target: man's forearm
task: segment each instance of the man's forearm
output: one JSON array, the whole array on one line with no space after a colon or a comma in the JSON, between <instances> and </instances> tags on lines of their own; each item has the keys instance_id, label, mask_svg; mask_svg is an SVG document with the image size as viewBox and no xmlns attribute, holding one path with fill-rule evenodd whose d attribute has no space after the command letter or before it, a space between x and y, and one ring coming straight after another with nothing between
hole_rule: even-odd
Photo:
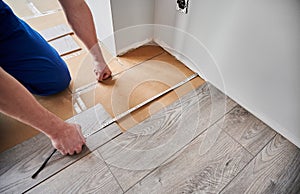
<instances>
[{"instance_id":1,"label":"man's forearm","mask_svg":"<svg viewBox=\"0 0 300 194\"><path fill-rule=\"evenodd\" d=\"M95 28L92 15L90 10L88 6L84 0L60 0L60 2L62 6L67 17L67 19L69 23L77 35L84 43L88 48L89 49L93 47L97 42L97 40Z\"/></svg>"},{"instance_id":2,"label":"man's forearm","mask_svg":"<svg viewBox=\"0 0 300 194\"><path fill-rule=\"evenodd\" d=\"M78 37L79 37L89 50L92 55L94 59L94 63L95 67L94 70L96 74L97 80L101 81L110 77L111 76L111 72L104 59L97 39L95 27L93 19L92 14L88 6L84 0L59 0L62 6L67 17L69 23L75 32Z\"/></svg>"},{"instance_id":3,"label":"man's forearm","mask_svg":"<svg viewBox=\"0 0 300 194\"><path fill-rule=\"evenodd\" d=\"M7 73L0 67L0 112L1 112L33 127L37 129L47 135L51 140L53 146L57 149L63 154L69 154L80 153L82 149L82 145L86 142L81 132L80 126L75 124L65 122L55 115L40 105L24 86L23 86L15 79Z\"/></svg>"},{"instance_id":4,"label":"man's forearm","mask_svg":"<svg viewBox=\"0 0 300 194\"><path fill-rule=\"evenodd\" d=\"M67 17L69 23L75 32L76 34L82 41L86 46L89 49L93 52L101 52L99 53L91 53L98 57L102 57L101 51L99 45L98 47L98 42L92 14L88 6L84 0L60 0L61 5L62 5ZM97 60L103 60L103 58L97 58Z\"/></svg>"},{"instance_id":5,"label":"man's forearm","mask_svg":"<svg viewBox=\"0 0 300 194\"><path fill-rule=\"evenodd\" d=\"M57 125L62 125L64 122L59 118L51 113L40 105L35 99L20 83L7 73L0 67L0 86L1 90L0 97L0 111L20 121L32 126L37 129L43 132L50 137L55 136L56 130L61 127Z\"/></svg>"}]
</instances>

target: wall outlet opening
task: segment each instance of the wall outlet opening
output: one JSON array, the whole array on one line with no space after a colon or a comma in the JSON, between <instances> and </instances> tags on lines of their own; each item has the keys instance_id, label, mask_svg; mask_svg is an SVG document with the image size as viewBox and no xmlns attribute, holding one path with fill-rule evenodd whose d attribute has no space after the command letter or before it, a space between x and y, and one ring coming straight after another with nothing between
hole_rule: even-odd
<instances>
[{"instance_id":1,"label":"wall outlet opening","mask_svg":"<svg viewBox=\"0 0 300 194\"><path fill-rule=\"evenodd\" d=\"M179 12L187 14L188 12L188 8L189 0L177 0L177 4L176 8Z\"/></svg>"}]
</instances>

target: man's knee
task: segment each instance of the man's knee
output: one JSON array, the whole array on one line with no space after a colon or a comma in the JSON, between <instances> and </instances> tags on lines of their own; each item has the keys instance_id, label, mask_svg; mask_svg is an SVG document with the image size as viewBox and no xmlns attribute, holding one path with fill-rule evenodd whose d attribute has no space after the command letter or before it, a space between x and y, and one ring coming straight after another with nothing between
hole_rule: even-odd
<instances>
[{"instance_id":1,"label":"man's knee","mask_svg":"<svg viewBox=\"0 0 300 194\"><path fill-rule=\"evenodd\" d=\"M33 94L44 96L52 95L60 92L64 90L68 87L71 80L70 74L65 62L61 59L57 60L34 60L27 62L28 64L23 63L15 68L12 66L5 66L8 67L3 69L14 77Z\"/></svg>"},{"instance_id":2,"label":"man's knee","mask_svg":"<svg viewBox=\"0 0 300 194\"><path fill-rule=\"evenodd\" d=\"M64 90L69 86L71 79L69 72L70 71L65 71L67 72L58 72L59 75L55 77L57 78L51 81L54 84L50 84L53 86L46 89L44 96L45 95L50 95L58 93Z\"/></svg>"},{"instance_id":3,"label":"man's knee","mask_svg":"<svg viewBox=\"0 0 300 194\"><path fill-rule=\"evenodd\" d=\"M61 69L50 74L48 72L45 76L49 79L34 83L30 83L31 86L27 87L30 92L37 95L46 96L52 95L60 92L64 90L69 86L71 79L68 69L67 68L65 69Z\"/></svg>"}]
</instances>

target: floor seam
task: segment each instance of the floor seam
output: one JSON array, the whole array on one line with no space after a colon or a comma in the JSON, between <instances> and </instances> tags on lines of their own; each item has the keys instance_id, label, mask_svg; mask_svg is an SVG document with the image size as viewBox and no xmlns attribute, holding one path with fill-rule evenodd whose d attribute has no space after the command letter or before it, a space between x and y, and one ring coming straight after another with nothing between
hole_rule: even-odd
<instances>
[{"instance_id":1,"label":"floor seam","mask_svg":"<svg viewBox=\"0 0 300 194\"><path fill-rule=\"evenodd\" d=\"M225 130L222 128L218 126L225 134L226 132L226 136L227 135L236 143L246 151L253 157L255 156L245 147L237 140Z\"/></svg>"},{"instance_id":2,"label":"floor seam","mask_svg":"<svg viewBox=\"0 0 300 194\"><path fill-rule=\"evenodd\" d=\"M107 163L103 157L101 153L98 149L98 148L94 151L97 151L101 157L103 161L108 169L110 173L113 177L117 183L119 187L120 187L123 193L124 193L124 190L118 180L114 174L111 170L110 167ZM119 137L122 133L119 135L118 135ZM101 145L99 148L102 147Z\"/></svg>"},{"instance_id":3,"label":"floor seam","mask_svg":"<svg viewBox=\"0 0 300 194\"><path fill-rule=\"evenodd\" d=\"M108 141L101 145L97 147L92 151L88 153L77 159L68 165L67 165L60 169L56 172L50 175L39 182L32 186L26 190L21 193L26 193L38 186L52 177L58 174L70 166L81 160L83 158L92 153L102 146L114 139L121 135L123 133L119 133L119 134L113 137Z\"/></svg>"},{"instance_id":4,"label":"floor seam","mask_svg":"<svg viewBox=\"0 0 300 194\"><path fill-rule=\"evenodd\" d=\"M186 144L181 147L183 148L181 148L175 152L169 157L165 160L157 167L152 170L140 179L136 183L131 186L126 190L125 189L125 193L135 186L136 185L143 180L149 175L156 170L167 161L178 153L182 151L188 147L191 143L192 142L197 138L203 134L205 132L211 127L215 125L216 125L216 123L220 120L234 108L238 105L235 105L235 106L226 112L225 111L224 115L220 116L220 118L218 119L210 125L204 129L204 130L194 137Z\"/></svg>"},{"instance_id":5,"label":"floor seam","mask_svg":"<svg viewBox=\"0 0 300 194\"><path fill-rule=\"evenodd\" d=\"M235 175L237 176L235 176L221 189L219 193L222 193L220 192L224 191L225 188L229 186L232 181L241 173L242 173L243 170L257 157L259 153L261 153L262 150L275 138L276 134L266 143L266 144L257 154L253 155L253 156L249 162Z\"/></svg>"}]
</instances>

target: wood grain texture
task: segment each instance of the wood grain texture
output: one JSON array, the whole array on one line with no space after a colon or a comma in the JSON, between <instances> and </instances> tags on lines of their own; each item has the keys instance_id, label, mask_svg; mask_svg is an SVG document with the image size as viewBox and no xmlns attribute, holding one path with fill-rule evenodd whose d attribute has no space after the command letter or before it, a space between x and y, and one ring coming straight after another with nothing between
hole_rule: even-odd
<instances>
[{"instance_id":1,"label":"wood grain texture","mask_svg":"<svg viewBox=\"0 0 300 194\"><path fill-rule=\"evenodd\" d=\"M50 140L44 135L40 134L0 154L0 193L4 192L7 193L15 192L19 193L24 191L44 180L50 176L73 163L121 133L120 130L116 124L112 124L99 132L88 138L87 139L87 145L80 155L68 156L63 156L57 152L51 159L44 170L40 173L36 179L31 179L31 175L38 169L45 159L53 150ZM68 122L75 122L80 124L84 133L86 133L92 130L99 128L100 124L110 117L103 109L101 105L98 105L68 120Z\"/></svg>"},{"instance_id":2,"label":"wood grain texture","mask_svg":"<svg viewBox=\"0 0 300 194\"><path fill-rule=\"evenodd\" d=\"M235 177L233 181L226 187L222 193L266 193L264 194L287 193L296 194L300 193L300 149L281 136L277 134L274 139L263 149L239 175Z\"/></svg>"},{"instance_id":3,"label":"wood grain texture","mask_svg":"<svg viewBox=\"0 0 300 194\"><path fill-rule=\"evenodd\" d=\"M195 137L206 129L225 114L221 109L226 105L230 107L229 110L236 104L232 101L227 99L223 102L222 94L208 84L205 84L196 90L189 93L173 104L161 111L153 115L138 125L130 129L126 132L98 149L113 173L124 190L126 190L136 183L144 176L152 170L157 167L191 141Z\"/></svg>"},{"instance_id":4,"label":"wood grain texture","mask_svg":"<svg viewBox=\"0 0 300 194\"><path fill-rule=\"evenodd\" d=\"M216 134L217 136L214 142L210 143L206 140L208 131L200 135L175 157L173 157L139 182L126 193L218 193L228 182L234 178L237 174L252 158L251 154L247 151L224 132L222 132L217 126L213 126L209 129L211 134Z\"/></svg>"},{"instance_id":5,"label":"wood grain texture","mask_svg":"<svg viewBox=\"0 0 300 194\"><path fill-rule=\"evenodd\" d=\"M250 113L240 106L234 108L231 112L226 115L224 120L221 124L219 121L218 125L243 146L253 155L256 155L277 133L269 127Z\"/></svg>"},{"instance_id":6,"label":"wood grain texture","mask_svg":"<svg viewBox=\"0 0 300 194\"><path fill-rule=\"evenodd\" d=\"M29 191L29 193L51 193L55 194L60 193L112 193L114 194L123 193L121 188L116 181L105 164L98 152L92 152L75 163L42 183L36 187Z\"/></svg>"}]
</instances>

